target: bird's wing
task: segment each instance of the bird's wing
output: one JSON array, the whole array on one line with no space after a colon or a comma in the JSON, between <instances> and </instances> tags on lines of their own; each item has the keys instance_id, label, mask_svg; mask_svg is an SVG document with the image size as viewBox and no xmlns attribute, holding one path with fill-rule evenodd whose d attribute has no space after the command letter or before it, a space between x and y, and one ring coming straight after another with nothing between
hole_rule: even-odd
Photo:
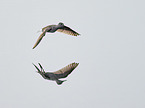
<instances>
[{"instance_id":1,"label":"bird's wing","mask_svg":"<svg viewBox=\"0 0 145 108\"><path fill-rule=\"evenodd\" d=\"M61 32L69 35L76 36L80 35L80 34L70 28L66 26L63 27L63 28L56 30L59 32Z\"/></svg>"},{"instance_id":2,"label":"bird's wing","mask_svg":"<svg viewBox=\"0 0 145 108\"><path fill-rule=\"evenodd\" d=\"M44 71L44 70L41 64L39 63L38 63L41 69L41 71L45 72Z\"/></svg>"},{"instance_id":3,"label":"bird's wing","mask_svg":"<svg viewBox=\"0 0 145 108\"><path fill-rule=\"evenodd\" d=\"M37 40L33 48L34 49L40 42L45 35L47 31L47 29L45 29L41 34Z\"/></svg>"},{"instance_id":4,"label":"bird's wing","mask_svg":"<svg viewBox=\"0 0 145 108\"><path fill-rule=\"evenodd\" d=\"M38 71L39 72L40 72L39 68L34 64L32 63Z\"/></svg>"},{"instance_id":5,"label":"bird's wing","mask_svg":"<svg viewBox=\"0 0 145 108\"><path fill-rule=\"evenodd\" d=\"M80 63L72 63L63 68L53 73L55 74L57 78L64 78L68 76L78 65Z\"/></svg>"}]
</instances>

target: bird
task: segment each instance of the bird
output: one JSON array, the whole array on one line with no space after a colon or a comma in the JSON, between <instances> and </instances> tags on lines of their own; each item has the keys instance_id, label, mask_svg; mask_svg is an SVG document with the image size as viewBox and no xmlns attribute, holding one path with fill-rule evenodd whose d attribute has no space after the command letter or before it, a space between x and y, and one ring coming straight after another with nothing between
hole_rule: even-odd
<instances>
[{"instance_id":1,"label":"bird","mask_svg":"<svg viewBox=\"0 0 145 108\"><path fill-rule=\"evenodd\" d=\"M60 23L57 24L59 25L49 25L41 29L42 32L38 38L32 49L34 49L40 42L44 36L45 36L46 32L53 33L57 31L57 32L61 32L69 35L76 36L80 35L80 34L73 30L69 27L65 26L64 23L60 22Z\"/></svg>"},{"instance_id":2,"label":"bird","mask_svg":"<svg viewBox=\"0 0 145 108\"><path fill-rule=\"evenodd\" d=\"M41 64L39 63L38 63L40 67L40 69L34 64L32 63L35 67L37 69L36 73L37 72L45 79L49 80L56 81L57 84L60 85L65 81L67 80L60 80L61 78L65 78L80 64L78 63L74 63L76 62L72 63L66 66L61 69L54 72L45 72Z\"/></svg>"}]
</instances>

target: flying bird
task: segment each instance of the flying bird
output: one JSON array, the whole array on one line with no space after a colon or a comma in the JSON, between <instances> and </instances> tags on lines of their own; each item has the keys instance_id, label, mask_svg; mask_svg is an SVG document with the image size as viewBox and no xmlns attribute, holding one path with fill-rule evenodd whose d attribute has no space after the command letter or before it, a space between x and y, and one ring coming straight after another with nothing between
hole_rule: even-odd
<instances>
[{"instance_id":1,"label":"flying bird","mask_svg":"<svg viewBox=\"0 0 145 108\"><path fill-rule=\"evenodd\" d=\"M60 85L65 81L67 80L60 80L58 79L65 78L80 64L78 63L74 63L76 62L72 63L68 65L61 69L54 72L45 72L41 64L39 63L38 63L40 67L40 69L34 64L33 64L37 70L38 73L45 79L49 80L56 81L57 84Z\"/></svg>"},{"instance_id":2,"label":"flying bird","mask_svg":"<svg viewBox=\"0 0 145 108\"><path fill-rule=\"evenodd\" d=\"M60 32L70 35L75 36L81 35L80 34L70 28L66 26L62 23L61 22L57 25L50 25L45 27L41 29L42 33L41 34L37 40L33 48L34 49L40 42L44 36L45 36L46 32L53 33L57 31Z\"/></svg>"}]
</instances>

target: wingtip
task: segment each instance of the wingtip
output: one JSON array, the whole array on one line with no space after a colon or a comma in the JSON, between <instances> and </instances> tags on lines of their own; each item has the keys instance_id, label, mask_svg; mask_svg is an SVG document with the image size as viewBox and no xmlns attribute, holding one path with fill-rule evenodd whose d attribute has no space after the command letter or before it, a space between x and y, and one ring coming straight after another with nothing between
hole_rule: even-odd
<instances>
[{"instance_id":1,"label":"wingtip","mask_svg":"<svg viewBox=\"0 0 145 108\"><path fill-rule=\"evenodd\" d=\"M33 48L31 49L33 49L37 46L33 46Z\"/></svg>"},{"instance_id":2,"label":"wingtip","mask_svg":"<svg viewBox=\"0 0 145 108\"><path fill-rule=\"evenodd\" d=\"M79 63L77 63L75 64L79 65Z\"/></svg>"},{"instance_id":3,"label":"wingtip","mask_svg":"<svg viewBox=\"0 0 145 108\"><path fill-rule=\"evenodd\" d=\"M78 67L79 63L74 62L74 63L71 64L76 64Z\"/></svg>"},{"instance_id":4,"label":"wingtip","mask_svg":"<svg viewBox=\"0 0 145 108\"><path fill-rule=\"evenodd\" d=\"M32 62L33 66L38 67L33 63Z\"/></svg>"},{"instance_id":5,"label":"wingtip","mask_svg":"<svg viewBox=\"0 0 145 108\"><path fill-rule=\"evenodd\" d=\"M81 35L78 33L75 34L73 34L73 36L77 36L76 37Z\"/></svg>"},{"instance_id":6,"label":"wingtip","mask_svg":"<svg viewBox=\"0 0 145 108\"><path fill-rule=\"evenodd\" d=\"M41 69L42 67L42 66L39 62L38 64L40 67Z\"/></svg>"},{"instance_id":7,"label":"wingtip","mask_svg":"<svg viewBox=\"0 0 145 108\"><path fill-rule=\"evenodd\" d=\"M34 63L31 64L36 65Z\"/></svg>"},{"instance_id":8,"label":"wingtip","mask_svg":"<svg viewBox=\"0 0 145 108\"><path fill-rule=\"evenodd\" d=\"M77 33L77 35L82 35L78 33Z\"/></svg>"},{"instance_id":9,"label":"wingtip","mask_svg":"<svg viewBox=\"0 0 145 108\"><path fill-rule=\"evenodd\" d=\"M38 71L39 72L40 72L39 68L33 63L32 63L34 66Z\"/></svg>"}]
</instances>

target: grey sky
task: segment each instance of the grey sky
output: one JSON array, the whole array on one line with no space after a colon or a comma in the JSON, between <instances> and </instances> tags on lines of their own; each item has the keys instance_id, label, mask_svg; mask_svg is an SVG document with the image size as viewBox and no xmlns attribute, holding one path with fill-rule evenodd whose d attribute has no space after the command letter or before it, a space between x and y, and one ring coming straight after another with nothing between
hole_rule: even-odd
<instances>
[{"instance_id":1,"label":"grey sky","mask_svg":"<svg viewBox=\"0 0 145 108\"><path fill-rule=\"evenodd\" d=\"M145 29L145 9L143 0L70 0L22 0L24 1L16 0L0 0L0 27L1 31L0 48L0 64L1 70L0 83L1 87L0 92L0 107L7 108L35 108L75 108L73 107L82 108L145 108ZM80 62L79 66L73 71L71 75L67 77L67 81L60 86L58 86L55 82L44 80L39 74L35 72L36 70L32 64L33 63L37 64L39 61L46 71L55 71L73 62ZM75 37L60 33L50 34L48 33L37 47L33 51L32 48L40 34L41 33L35 33L41 28L50 24L55 24L62 22L82 35L79 37Z\"/></svg>"}]
</instances>

